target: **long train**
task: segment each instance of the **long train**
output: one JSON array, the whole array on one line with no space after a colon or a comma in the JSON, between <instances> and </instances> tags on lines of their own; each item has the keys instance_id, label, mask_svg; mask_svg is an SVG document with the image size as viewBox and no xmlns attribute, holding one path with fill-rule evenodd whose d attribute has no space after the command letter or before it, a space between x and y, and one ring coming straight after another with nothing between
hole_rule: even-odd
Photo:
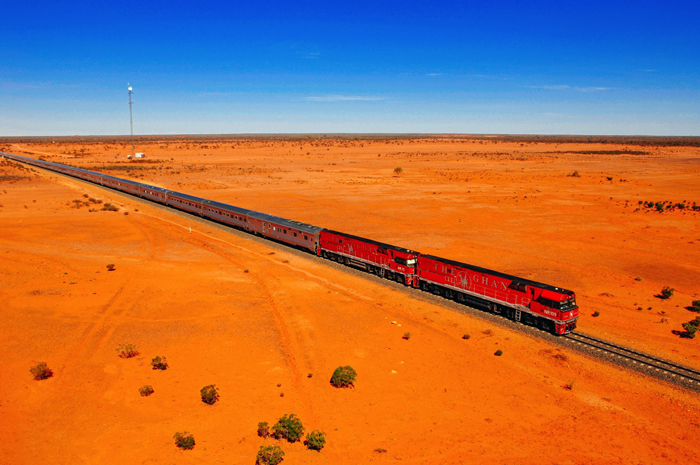
<instances>
[{"instance_id":1,"label":"long train","mask_svg":"<svg viewBox=\"0 0 700 465\"><path fill-rule=\"evenodd\" d=\"M332 230L190 195L167 189L65 165L13 154L0 152L3 157L85 180L207 218L232 227L304 250L327 259L358 268L385 278L510 318L515 321L540 327L557 335L563 335L575 329L579 311L573 291L467 264Z\"/></svg>"}]
</instances>

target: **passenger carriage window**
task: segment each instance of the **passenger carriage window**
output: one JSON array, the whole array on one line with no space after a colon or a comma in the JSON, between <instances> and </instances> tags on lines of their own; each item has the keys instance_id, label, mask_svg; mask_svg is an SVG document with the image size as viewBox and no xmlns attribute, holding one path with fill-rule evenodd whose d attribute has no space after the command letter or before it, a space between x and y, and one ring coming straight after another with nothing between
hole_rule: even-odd
<instances>
[{"instance_id":1,"label":"passenger carriage window","mask_svg":"<svg viewBox=\"0 0 700 465\"><path fill-rule=\"evenodd\" d=\"M308 236L306 235L304 235L304 239L308 241Z\"/></svg>"},{"instance_id":2,"label":"passenger carriage window","mask_svg":"<svg viewBox=\"0 0 700 465\"><path fill-rule=\"evenodd\" d=\"M295 231L294 233L294 237L297 237L297 233Z\"/></svg>"}]
</instances>

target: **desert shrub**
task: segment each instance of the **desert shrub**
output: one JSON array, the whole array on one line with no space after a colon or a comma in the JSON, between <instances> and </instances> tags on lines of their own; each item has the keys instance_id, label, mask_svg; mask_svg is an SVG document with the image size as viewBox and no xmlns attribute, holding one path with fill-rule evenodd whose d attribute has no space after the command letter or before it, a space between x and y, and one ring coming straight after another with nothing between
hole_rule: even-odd
<instances>
[{"instance_id":1,"label":"desert shrub","mask_svg":"<svg viewBox=\"0 0 700 465\"><path fill-rule=\"evenodd\" d=\"M175 441L176 447L186 450L190 450L194 447L195 443L195 439L194 439L193 435L186 431L181 433L177 432L173 437Z\"/></svg>"},{"instance_id":2,"label":"desert shrub","mask_svg":"<svg viewBox=\"0 0 700 465\"><path fill-rule=\"evenodd\" d=\"M401 167L396 167L393 172L397 175L401 175L403 171L403 168Z\"/></svg>"},{"instance_id":3,"label":"desert shrub","mask_svg":"<svg viewBox=\"0 0 700 465\"><path fill-rule=\"evenodd\" d=\"M140 395L144 397L149 396L154 393L154 389L149 385L145 385L138 389L140 390L139 391Z\"/></svg>"},{"instance_id":4,"label":"desert shrub","mask_svg":"<svg viewBox=\"0 0 700 465\"><path fill-rule=\"evenodd\" d=\"M595 311L592 315L592 317L596 317L600 316L600 312L599 311Z\"/></svg>"},{"instance_id":5,"label":"desert shrub","mask_svg":"<svg viewBox=\"0 0 700 465\"><path fill-rule=\"evenodd\" d=\"M696 312L700 312L700 300L694 300L691 305L690 310Z\"/></svg>"},{"instance_id":6,"label":"desert shrub","mask_svg":"<svg viewBox=\"0 0 700 465\"><path fill-rule=\"evenodd\" d=\"M154 370L165 370L168 368L168 364L166 358L167 357L163 357L157 356L156 357L152 359L151 364Z\"/></svg>"},{"instance_id":7,"label":"desert shrub","mask_svg":"<svg viewBox=\"0 0 700 465\"><path fill-rule=\"evenodd\" d=\"M468 334L464 334L462 337L462 339L466 340L470 339L470 335Z\"/></svg>"},{"instance_id":8,"label":"desert shrub","mask_svg":"<svg viewBox=\"0 0 700 465\"><path fill-rule=\"evenodd\" d=\"M289 415L285 415L278 420L276 424L272 427L273 435L276 439L281 439L283 438L293 443L301 439L304 429L302 422L294 413Z\"/></svg>"},{"instance_id":9,"label":"desert shrub","mask_svg":"<svg viewBox=\"0 0 700 465\"><path fill-rule=\"evenodd\" d=\"M306 438L304 442L308 449L313 450L320 451L325 445L326 441L325 437L325 433L315 430L308 434L307 434Z\"/></svg>"},{"instance_id":10,"label":"desert shrub","mask_svg":"<svg viewBox=\"0 0 700 465\"><path fill-rule=\"evenodd\" d=\"M201 398L203 402L207 404L212 405L217 402L219 398L218 389L213 385L204 386L200 391Z\"/></svg>"},{"instance_id":11,"label":"desert shrub","mask_svg":"<svg viewBox=\"0 0 700 465\"><path fill-rule=\"evenodd\" d=\"M563 387L567 390L573 390L574 386L575 386L576 382L575 380L571 380L570 382L566 383Z\"/></svg>"},{"instance_id":12,"label":"desert shrub","mask_svg":"<svg viewBox=\"0 0 700 465\"><path fill-rule=\"evenodd\" d=\"M664 286L661 292L661 297L664 299L668 299L674 295L674 289L669 287L670 286Z\"/></svg>"},{"instance_id":13,"label":"desert shrub","mask_svg":"<svg viewBox=\"0 0 700 465\"><path fill-rule=\"evenodd\" d=\"M115 206L110 203L104 203L102 210L107 211L119 211L119 208Z\"/></svg>"},{"instance_id":14,"label":"desert shrub","mask_svg":"<svg viewBox=\"0 0 700 465\"><path fill-rule=\"evenodd\" d=\"M355 370L349 366L342 366L337 368L332 375L330 382L334 387L340 388L353 386L357 375Z\"/></svg>"},{"instance_id":15,"label":"desert shrub","mask_svg":"<svg viewBox=\"0 0 700 465\"><path fill-rule=\"evenodd\" d=\"M115 264L109 264L107 265L106 266L107 270L110 271L114 271L115 269Z\"/></svg>"},{"instance_id":16,"label":"desert shrub","mask_svg":"<svg viewBox=\"0 0 700 465\"><path fill-rule=\"evenodd\" d=\"M496 356L502 356L503 353L502 350L498 349L500 350L498 350L493 354Z\"/></svg>"},{"instance_id":17,"label":"desert shrub","mask_svg":"<svg viewBox=\"0 0 700 465\"><path fill-rule=\"evenodd\" d=\"M642 281L642 278L639 276L638 276L634 279L637 281Z\"/></svg>"},{"instance_id":18,"label":"desert shrub","mask_svg":"<svg viewBox=\"0 0 700 465\"><path fill-rule=\"evenodd\" d=\"M405 332L402 337L402 339L407 340L409 340L411 337L411 333L409 332Z\"/></svg>"},{"instance_id":19,"label":"desert shrub","mask_svg":"<svg viewBox=\"0 0 700 465\"><path fill-rule=\"evenodd\" d=\"M681 333L681 337L692 339L695 338L697 332L700 325L700 317L696 317L695 319L683 324L685 331Z\"/></svg>"},{"instance_id":20,"label":"desert shrub","mask_svg":"<svg viewBox=\"0 0 700 465\"><path fill-rule=\"evenodd\" d=\"M567 176L571 177L581 177L581 176L578 171L575 171Z\"/></svg>"},{"instance_id":21,"label":"desert shrub","mask_svg":"<svg viewBox=\"0 0 700 465\"><path fill-rule=\"evenodd\" d=\"M279 446L261 446L257 454L256 459L256 465L277 465L283 461L284 453Z\"/></svg>"},{"instance_id":22,"label":"desert shrub","mask_svg":"<svg viewBox=\"0 0 700 465\"><path fill-rule=\"evenodd\" d=\"M120 358L130 358L134 357L139 354L137 347L133 344L120 344L116 350Z\"/></svg>"},{"instance_id":23,"label":"desert shrub","mask_svg":"<svg viewBox=\"0 0 700 465\"><path fill-rule=\"evenodd\" d=\"M267 422L259 422L258 425L257 434L259 437L266 438L270 436L269 426Z\"/></svg>"},{"instance_id":24,"label":"desert shrub","mask_svg":"<svg viewBox=\"0 0 700 465\"><path fill-rule=\"evenodd\" d=\"M35 367L30 368L30 372L35 380L42 380L47 379L53 376L53 371L48 367L46 362L41 362L34 366Z\"/></svg>"}]
</instances>

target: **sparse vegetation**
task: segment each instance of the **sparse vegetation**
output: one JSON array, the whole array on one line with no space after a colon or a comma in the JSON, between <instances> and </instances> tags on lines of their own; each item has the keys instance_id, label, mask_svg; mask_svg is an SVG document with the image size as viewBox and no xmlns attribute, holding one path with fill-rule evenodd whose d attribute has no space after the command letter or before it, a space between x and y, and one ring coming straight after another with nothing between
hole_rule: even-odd
<instances>
[{"instance_id":1,"label":"sparse vegetation","mask_svg":"<svg viewBox=\"0 0 700 465\"><path fill-rule=\"evenodd\" d=\"M300 419L295 414L285 415L279 419L272 428L273 432L272 435L277 439L285 439L292 443L300 440L304 432L304 428Z\"/></svg>"},{"instance_id":2,"label":"sparse vegetation","mask_svg":"<svg viewBox=\"0 0 700 465\"><path fill-rule=\"evenodd\" d=\"M409 340L411 337L411 333L409 332L405 332L402 337L402 339L407 340Z\"/></svg>"},{"instance_id":3,"label":"sparse vegetation","mask_svg":"<svg viewBox=\"0 0 700 465\"><path fill-rule=\"evenodd\" d=\"M573 172L566 176L571 177L581 177L581 176L578 171L575 171Z\"/></svg>"},{"instance_id":4,"label":"sparse vegetation","mask_svg":"<svg viewBox=\"0 0 700 465\"><path fill-rule=\"evenodd\" d=\"M181 433L177 432L173 437L175 441L176 446L181 449L188 450L192 450L195 444L195 440L193 435L186 431Z\"/></svg>"},{"instance_id":5,"label":"sparse vegetation","mask_svg":"<svg viewBox=\"0 0 700 465\"><path fill-rule=\"evenodd\" d=\"M219 399L218 388L214 385L210 385L203 387L200 391L201 398L204 403L211 405L215 404Z\"/></svg>"},{"instance_id":6,"label":"sparse vegetation","mask_svg":"<svg viewBox=\"0 0 700 465\"><path fill-rule=\"evenodd\" d=\"M634 279L637 281L642 281L642 278L639 276L638 276Z\"/></svg>"},{"instance_id":7,"label":"sparse vegetation","mask_svg":"<svg viewBox=\"0 0 700 465\"><path fill-rule=\"evenodd\" d=\"M692 300L692 305L688 309L694 312L700 312L700 300L694 300L693 302Z\"/></svg>"},{"instance_id":8,"label":"sparse vegetation","mask_svg":"<svg viewBox=\"0 0 700 465\"><path fill-rule=\"evenodd\" d=\"M308 433L304 442L308 449L313 450L320 451L325 445L326 441L325 437L325 433L315 430L310 433Z\"/></svg>"},{"instance_id":9,"label":"sparse vegetation","mask_svg":"<svg viewBox=\"0 0 700 465\"><path fill-rule=\"evenodd\" d=\"M599 311L595 311L592 315L592 317L596 318L596 317L600 316L600 312Z\"/></svg>"},{"instance_id":10,"label":"sparse vegetation","mask_svg":"<svg viewBox=\"0 0 700 465\"><path fill-rule=\"evenodd\" d=\"M166 358L167 357L163 357L157 356L156 357L152 359L151 364L154 370L165 370L168 368L168 364Z\"/></svg>"},{"instance_id":11,"label":"sparse vegetation","mask_svg":"<svg viewBox=\"0 0 700 465\"><path fill-rule=\"evenodd\" d=\"M149 385L145 385L139 388L139 392L141 396L145 397L149 396L154 393L154 389Z\"/></svg>"},{"instance_id":12,"label":"sparse vegetation","mask_svg":"<svg viewBox=\"0 0 700 465\"><path fill-rule=\"evenodd\" d=\"M681 337L691 339L695 338L697 332L700 325L700 317L696 317L695 319L688 322L682 325L685 331L679 333Z\"/></svg>"},{"instance_id":13,"label":"sparse vegetation","mask_svg":"<svg viewBox=\"0 0 700 465\"><path fill-rule=\"evenodd\" d=\"M664 286L660 294L660 297L664 299L668 299L674 295L675 289L671 288L668 286Z\"/></svg>"},{"instance_id":14,"label":"sparse vegetation","mask_svg":"<svg viewBox=\"0 0 700 465\"><path fill-rule=\"evenodd\" d=\"M502 350L498 349L500 350L498 350L493 354L496 356L502 356L503 353Z\"/></svg>"},{"instance_id":15,"label":"sparse vegetation","mask_svg":"<svg viewBox=\"0 0 700 465\"><path fill-rule=\"evenodd\" d=\"M115 264L113 264L109 263L111 264L106 265L107 270L110 271L114 271L116 268Z\"/></svg>"},{"instance_id":16,"label":"sparse vegetation","mask_svg":"<svg viewBox=\"0 0 700 465\"><path fill-rule=\"evenodd\" d=\"M395 175L400 176L403 172L403 168L401 167L396 167L393 171Z\"/></svg>"},{"instance_id":17,"label":"sparse vegetation","mask_svg":"<svg viewBox=\"0 0 700 465\"><path fill-rule=\"evenodd\" d=\"M334 387L339 388L350 387L354 386L354 383L357 375L355 370L350 366L342 366L337 368L332 375L330 382Z\"/></svg>"},{"instance_id":18,"label":"sparse vegetation","mask_svg":"<svg viewBox=\"0 0 700 465\"><path fill-rule=\"evenodd\" d=\"M462 337L462 339L466 340L470 339L470 335L468 334L464 334Z\"/></svg>"},{"instance_id":19,"label":"sparse vegetation","mask_svg":"<svg viewBox=\"0 0 700 465\"><path fill-rule=\"evenodd\" d=\"M53 376L53 372L48 366L46 362L41 362L36 365L29 370L32 375L34 380L44 380L49 378Z\"/></svg>"},{"instance_id":20,"label":"sparse vegetation","mask_svg":"<svg viewBox=\"0 0 700 465\"><path fill-rule=\"evenodd\" d=\"M261 446L257 454L256 459L256 465L277 465L283 461L284 453L280 447L275 445L276 446Z\"/></svg>"},{"instance_id":21,"label":"sparse vegetation","mask_svg":"<svg viewBox=\"0 0 700 465\"><path fill-rule=\"evenodd\" d=\"M139 353L137 347L133 344L120 344L116 350L119 356L119 357L127 359L137 356Z\"/></svg>"},{"instance_id":22,"label":"sparse vegetation","mask_svg":"<svg viewBox=\"0 0 700 465\"><path fill-rule=\"evenodd\" d=\"M571 380L570 382L566 383L563 387L567 390L573 390L574 386L575 386L576 382L575 380Z\"/></svg>"},{"instance_id":23,"label":"sparse vegetation","mask_svg":"<svg viewBox=\"0 0 700 465\"><path fill-rule=\"evenodd\" d=\"M103 207L102 208L103 211L119 211L119 208L115 206L110 203L104 203Z\"/></svg>"},{"instance_id":24,"label":"sparse vegetation","mask_svg":"<svg viewBox=\"0 0 700 465\"><path fill-rule=\"evenodd\" d=\"M262 438L266 438L270 436L270 432L268 423L266 422L259 422L258 424L257 435Z\"/></svg>"}]
</instances>

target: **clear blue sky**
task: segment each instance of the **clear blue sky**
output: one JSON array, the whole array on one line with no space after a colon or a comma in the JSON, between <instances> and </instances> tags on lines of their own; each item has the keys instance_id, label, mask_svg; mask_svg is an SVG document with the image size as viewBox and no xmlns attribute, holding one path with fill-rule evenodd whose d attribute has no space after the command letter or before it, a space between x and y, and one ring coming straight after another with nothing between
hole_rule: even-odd
<instances>
[{"instance_id":1,"label":"clear blue sky","mask_svg":"<svg viewBox=\"0 0 700 465\"><path fill-rule=\"evenodd\" d=\"M404 132L700 135L700 1L464 1L460 2L370 1L170 1L166 2L74 1L38 1L3 2L0 32L0 135L129 134L127 82L134 86L134 128L136 134L181 133Z\"/></svg>"}]
</instances>

